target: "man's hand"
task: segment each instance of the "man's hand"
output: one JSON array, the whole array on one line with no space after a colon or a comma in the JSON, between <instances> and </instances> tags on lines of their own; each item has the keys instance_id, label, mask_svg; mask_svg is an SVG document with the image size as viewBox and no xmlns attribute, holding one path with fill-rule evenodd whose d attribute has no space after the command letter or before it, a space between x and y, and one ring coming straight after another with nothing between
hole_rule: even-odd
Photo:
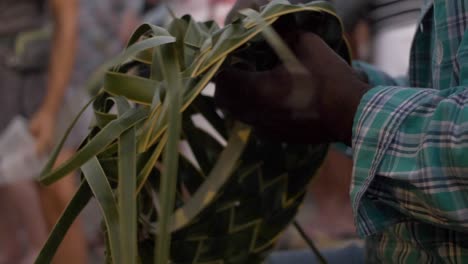
<instances>
[{"instance_id":1,"label":"man's hand","mask_svg":"<svg viewBox=\"0 0 468 264\"><path fill-rule=\"evenodd\" d=\"M47 93L40 108L32 118L30 122L30 130L37 142L37 150L40 155L46 154L53 142L57 115L62 105L64 95L68 85L72 72L76 50L78 23L78 0L49 0L54 25L53 38L53 43L50 66L48 70Z\"/></svg>"},{"instance_id":2,"label":"man's hand","mask_svg":"<svg viewBox=\"0 0 468 264\"><path fill-rule=\"evenodd\" d=\"M56 115L54 112L43 109L41 109L30 119L30 130L31 134L35 137L36 141L36 148L38 155L45 155L51 149L54 139L56 123Z\"/></svg>"},{"instance_id":3,"label":"man's hand","mask_svg":"<svg viewBox=\"0 0 468 264\"><path fill-rule=\"evenodd\" d=\"M259 134L272 139L295 143L323 143L339 141L350 144L354 117L361 98L365 92L369 89L369 85L361 80L354 70L331 49L321 38L314 34L302 32L298 34L297 40L288 42L298 58L307 71L290 72L283 64L270 71L262 72L251 72L235 69L230 69L220 73L216 80L217 87L215 97L219 106L225 109L235 117L253 126Z\"/></svg>"}]
</instances>

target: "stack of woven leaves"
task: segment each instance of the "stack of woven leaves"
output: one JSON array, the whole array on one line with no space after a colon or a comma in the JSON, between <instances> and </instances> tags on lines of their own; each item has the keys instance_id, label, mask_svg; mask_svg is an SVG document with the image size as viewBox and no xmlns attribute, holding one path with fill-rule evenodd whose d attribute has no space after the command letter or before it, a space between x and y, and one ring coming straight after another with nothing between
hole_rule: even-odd
<instances>
[{"instance_id":1,"label":"stack of woven leaves","mask_svg":"<svg viewBox=\"0 0 468 264\"><path fill-rule=\"evenodd\" d=\"M320 166L328 146L293 145L270 141L257 137L248 126L237 122L216 108L213 98L200 93L221 69L238 65L257 71L267 70L288 60L295 60L280 36L289 29L315 32L349 62L349 53L342 36L342 25L327 2L317 1L306 4L294 5L285 0L277 0L270 3L259 12L249 9L242 11L232 23L220 29L214 22L198 22L187 16L176 18L165 28L145 24L139 27L131 38L125 51L113 61L114 66L106 74L103 87L91 103L96 119L89 134L73 158L53 171L52 166L61 147L57 147L42 175L41 182L51 184L78 168L83 176L80 188L57 224L38 259L38 263L49 263L68 228L92 197L96 198L102 212L106 237L106 253L108 263L262 263L283 230L291 223L303 199L306 186Z\"/></svg>"}]
</instances>

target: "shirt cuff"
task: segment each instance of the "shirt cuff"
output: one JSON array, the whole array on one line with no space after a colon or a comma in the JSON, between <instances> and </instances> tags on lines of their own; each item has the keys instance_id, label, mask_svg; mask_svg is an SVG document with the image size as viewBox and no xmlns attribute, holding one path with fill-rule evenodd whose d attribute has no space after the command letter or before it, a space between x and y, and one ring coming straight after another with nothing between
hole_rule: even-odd
<instances>
[{"instance_id":1,"label":"shirt cuff","mask_svg":"<svg viewBox=\"0 0 468 264\"><path fill-rule=\"evenodd\" d=\"M426 100L428 93L433 93L432 89L424 89L378 86L365 94L360 104L354 121L353 132L353 152L354 166L353 177L351 187L351 198L358 234L364 237L379 232L384 228L401 220L395 217L396 212L389 209L383 210L375 205L371 200L366 197L366 193L369 187L374 180L376 174L389 146L405 118Z\"/></svg>"}]
</instances>

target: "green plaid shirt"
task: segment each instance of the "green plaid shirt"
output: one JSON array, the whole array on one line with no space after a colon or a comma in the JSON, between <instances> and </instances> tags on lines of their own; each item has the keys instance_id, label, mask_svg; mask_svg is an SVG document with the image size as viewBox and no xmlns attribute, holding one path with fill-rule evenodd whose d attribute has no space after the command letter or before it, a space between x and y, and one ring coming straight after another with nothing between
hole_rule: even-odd
<instances>
[{"instance_id":1,"label":"green plaid shirt","mask_svg":"<svg viewBox=\"0 0 468 264\"><path fill-rule=\"evenodd\" d=\"M369 263L468 263L468 30L468 0L434 0L426 3L412 49L408 87L399 86L395 81L367 65L356 64L368 73L371 83L376 86L364 96L356 116L353 133L354 171L351 194L358 232L367 238L367 243L371 248Z\"/></svg>"}]
</instances>

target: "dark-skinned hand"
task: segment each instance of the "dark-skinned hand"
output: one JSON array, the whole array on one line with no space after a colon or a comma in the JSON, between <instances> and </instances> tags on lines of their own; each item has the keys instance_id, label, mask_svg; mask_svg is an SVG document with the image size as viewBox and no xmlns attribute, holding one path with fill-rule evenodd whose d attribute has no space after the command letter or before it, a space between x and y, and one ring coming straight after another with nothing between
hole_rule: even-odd
<instances>
[{"instance_id":1,"label":"dark-skinned hand","mask_svg":"<svg viewBox=\"0 0 468 264\"><path fill-rule=\"evenodd\" d=\"M350 144L354 117L361 98L370 87L366 82L362 81L359 75L342 59L318 36L312 33L300 32L294 41L286 41L306 70L294 71L282 64L269 71L258 72L246 71L235 68L228 69L220 73L216 79L216 89L215 98L218 105L236 118L252 126L259 135L267 138L284 142L312 144L338 142Z\"/></svg>"}]
</instances>

